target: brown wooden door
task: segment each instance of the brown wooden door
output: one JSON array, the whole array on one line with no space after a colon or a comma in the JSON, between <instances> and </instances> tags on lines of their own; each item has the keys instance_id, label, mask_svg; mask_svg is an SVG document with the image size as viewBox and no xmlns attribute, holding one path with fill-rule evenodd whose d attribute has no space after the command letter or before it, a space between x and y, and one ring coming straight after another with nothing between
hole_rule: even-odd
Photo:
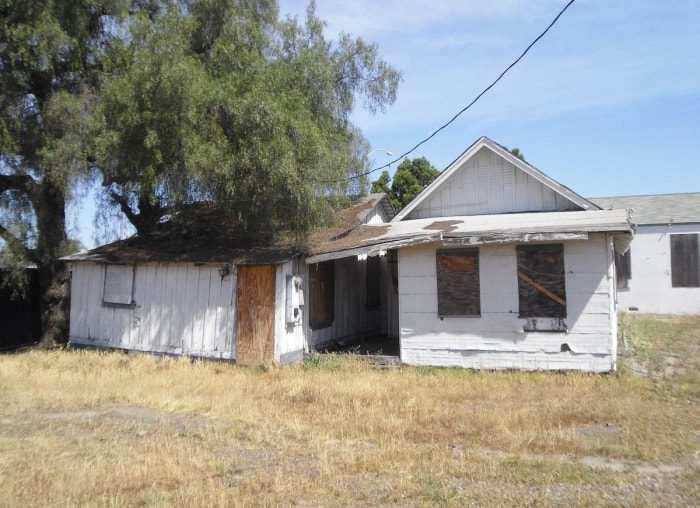
<instances>
[{"instance_id":1,"label":"brown wooden door","mask_svg":"<svg viewBox=\"0 0 700 508\"><path fill-rule=\"evenodd\" d=\"M275 288L275 267L271 265L257 265L253 266L238 266L237 314L238 312L237 329L236 363L246 365L257 365L272 361L274 353L274 320L275 304L274 300Z\"/></svg>"}]
</instances>

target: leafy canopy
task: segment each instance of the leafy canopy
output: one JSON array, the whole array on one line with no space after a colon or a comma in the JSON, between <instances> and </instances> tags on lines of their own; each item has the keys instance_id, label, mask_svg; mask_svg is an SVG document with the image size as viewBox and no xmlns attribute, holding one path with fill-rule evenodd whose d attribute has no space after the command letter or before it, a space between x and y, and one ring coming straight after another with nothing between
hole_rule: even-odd
<instances>
[{"instance_id":1,"label":"leafy canopy","mask_svg":"<svg viewBox=\"0 0 700 508\"><path fill-rule=\"evenodd\" d=\"M428 160L424 157L410 159L406 158L401 162L396 171L392 180L388 171L383 171L379 178L372 183L372 192L382 192L388 195L396 211L400 211L440 174L439 170L432 166Z\"/></svg>"},{"instance_id":2,"label":"leafy canopy","mask_svg":"<svg viewBox=\"0 0 700 508\"><path fill-rule=\"evenodd\" d=\"M351 177L362 173L367 144L348 118L358 101L372 113L394 102L401 75L378 56L377 46L343 33L336 42L325 40L323 22L316 17L312 1L303 24L296 19L279 20L276 1L249 2L245 0L190 0L176 3L155 16L137 15L126 26L127 34L113 52L100 92L94 126L97 162L102 172L105 195L119 206L140 233L151 231L165 215L175 213L198 201L212 201L228 219L234 219L242 230L265 232L289 228L303 236L327 216L329 198L366 189L366 182Z\"/></svg>"}]
</instances>

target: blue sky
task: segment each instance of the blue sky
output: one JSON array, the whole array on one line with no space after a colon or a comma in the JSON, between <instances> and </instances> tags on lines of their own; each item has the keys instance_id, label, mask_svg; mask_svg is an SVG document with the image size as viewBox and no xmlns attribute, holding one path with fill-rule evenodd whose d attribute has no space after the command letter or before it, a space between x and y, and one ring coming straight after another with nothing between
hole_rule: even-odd
<instances>
[{"instance_id":1,"label":"blue sky","mask_svg":"<svg viewBox=\"0 0 700 508\"><path fill-rule=\"evenodd\" d=\"M700 0L651 1L647 0L576 0L552 28L509 73L475 105L409 157L424 156L442 171L482 134L509 148L518 147L531 164L585 197L700 191L700 23ZM378 44L380 54L404 74L397 102L384 113L371 116L361 111L352 117L374 148L384 148L399 156L428 136L478 96L549 24L569 0L317 0L317 15L326 21L329 39L343 30ZM303 19L307 1L280 0L281 13ZM378 152L373 155L374 167L388 163L391 159Z\"/></svg>"},{"instance_id":2,"label":"blue sky","mask_svg":"<svg viewBox=\"0 0 700 508\"><path fill-rule=\"evenodd\" d=\"M700 192L700 0L576 0L552 28L511 71L470 109L408 157L424 156L441 171L482 135L510 148L518 147L531 164L584 197L687 192ZM371 147L391 150L398 157L432 133L478 96L549 24L569 0L318 0L316 14L327 22L327 38L332 39L344 31L378 44L381 56L404 74L397 100L387 111L373 116L359 109L351 118L369 140ZM90 248L94 207L85 201L75 220L83 243ZM281 15L304 17L307 0L280 0ZM394 159L375 151L373 167L379 167ZM392 174L399 162L391 165Z\"/></svg>"}]
</instances>

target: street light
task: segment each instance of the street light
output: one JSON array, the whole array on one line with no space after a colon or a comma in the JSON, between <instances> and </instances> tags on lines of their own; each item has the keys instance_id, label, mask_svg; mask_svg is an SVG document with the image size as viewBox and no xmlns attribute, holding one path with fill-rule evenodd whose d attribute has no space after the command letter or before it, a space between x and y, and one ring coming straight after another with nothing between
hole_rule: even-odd
<instances>
[{"instance_id":1,"label":"street light","mask_svg":"<svg viewBox=\"0 0 700 508\"><path fill-rule=\"evenodd\" d=\"M368 160L370 156L374 153L378 151L382 151L383 152L388 156L392 156L394 155L393 152L389 151L385 149L379 148L377 148L372 150L367 154L366 158L367 156Z\"/></svg>"}]
</instances>

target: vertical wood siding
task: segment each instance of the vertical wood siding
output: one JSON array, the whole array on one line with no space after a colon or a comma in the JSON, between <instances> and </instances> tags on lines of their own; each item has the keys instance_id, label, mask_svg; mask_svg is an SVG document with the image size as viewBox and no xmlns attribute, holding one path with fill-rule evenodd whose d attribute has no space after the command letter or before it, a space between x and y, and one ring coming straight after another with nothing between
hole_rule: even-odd
<instances>
[{"instance_id":1,"label":"vertical wood siding","mask_svg":"<svg viewBox=\"0 0 700 508\"><path fill-rule=\"evenodd\" d=\"M523 332L525 320L518 318L519 308L516 245L485 245L479 247L481 298L481 317L445 317L438 317L435 247L426 246L404 249L399 252L399 301L401 358L404 363L419 365L458 366L471 368L572 369L591 371L608 371L614 368L615 339L612 283L612 251L609 237L602 234L591 234L589 240L564 242L566 276L567 316L565 320L569 332Z\"/></svg>"},{"instance_id":2,"label":"vertical wood siding","mask_svg":"<svg viewBox=\"0 0 700 508\"><path fill-rule=\"evenodd\" d=\"M485 147L472 157L457 171L438 188L434 190L430 198L411 211L405 219L469 215L493 214L535 211L560 211L577 208L574 204L564 197L555 192Z\"/></svg>"},{"instance_id":3,"label":"vertical wood siding","mask_svg":"<svg viewBox=\"0 0 700 508\"><path fill-rule=\"evenodd\" d=\"M70 339L72 343L78 344L131 349L143 351L231 359L235 358L235 337L236 307L234 297L236 282L236 270L222 280L217 271L219 265L153 264L136 266L134 281L134 308L102 306L102 294L105 266L91 263L74 263L73 267Z\"/></svg>"}]
</instances>

